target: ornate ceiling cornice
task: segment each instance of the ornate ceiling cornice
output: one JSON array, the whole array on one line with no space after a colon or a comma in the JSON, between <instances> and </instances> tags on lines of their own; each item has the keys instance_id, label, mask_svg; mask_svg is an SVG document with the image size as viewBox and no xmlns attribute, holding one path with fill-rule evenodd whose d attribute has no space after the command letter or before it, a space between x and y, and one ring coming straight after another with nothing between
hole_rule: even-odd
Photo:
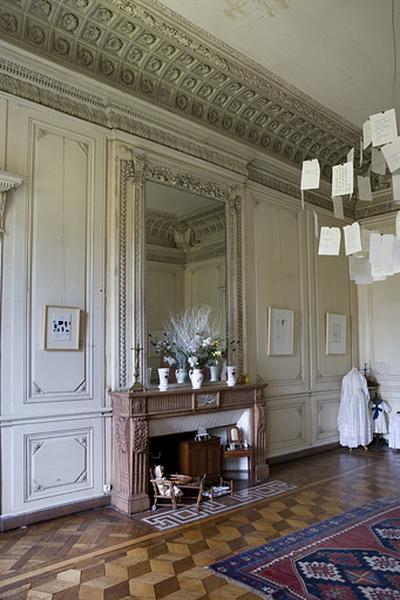
<instances>
[{"instance_id":1,"label":"ornate ceiling cornice","mask_svg":"<svg viewBox=\"0 0 400 600\"><path fill-rule=\"evenodd\" d=\"M269 72L171 11L154 0L0 0L0 35L20 47L94 78L135 97L145 99L152 103L262 151L273 154L299 166L304 159L319 157L324 177L329 177L331 165L341 162L352 145L358 148L359 130ZM86 119L143 136L143 130L135 132L128 104L124 110L119 106L96 107L98 100L88 96L84 98ZM47 104L51 104L42 85L39 98L36 84L15 87L11 64L7 73L3 62L1 89ZM70 98L70 105L65 101L60 109L82 117L82 110Z\"/></svg>"}]
</instances>

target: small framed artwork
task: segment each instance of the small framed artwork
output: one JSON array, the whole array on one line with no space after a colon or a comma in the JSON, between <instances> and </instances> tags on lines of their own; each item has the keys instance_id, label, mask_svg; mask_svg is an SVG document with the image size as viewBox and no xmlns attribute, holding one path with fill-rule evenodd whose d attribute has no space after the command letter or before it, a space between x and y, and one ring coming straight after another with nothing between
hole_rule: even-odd
<instances>
[{"instance_id":1,"label":"small framed artwork","mask_svg":"<svg viewBox=\"0 0 400 600\"><path fill-rule=\"evenodd\" d=\"M44 338L43 346L44 350L79 350L80 342L80 307L49 305L45 305L44 310Z\"/></svg>"},{"instance_id":2,"label":"small framed artwork","mask_svg":"<svg viewBox=\"0 0 400 600\"><path fill-rule=\"evenodd\" d=\"M275 356L289 356L294 354L294 312L293 310L268 307L268 347L267 349L268 355Z\"/></svg>"},{"instance_id":3,"label":"small framed artwork","mask_svg":"<svg viewBox=\"0 0 400 600\"><path fill-rule=\"evenodd\" d=\"M347 315L326 313L326 355L337 355L346 354Z\"/></svg>"}]
</instances>

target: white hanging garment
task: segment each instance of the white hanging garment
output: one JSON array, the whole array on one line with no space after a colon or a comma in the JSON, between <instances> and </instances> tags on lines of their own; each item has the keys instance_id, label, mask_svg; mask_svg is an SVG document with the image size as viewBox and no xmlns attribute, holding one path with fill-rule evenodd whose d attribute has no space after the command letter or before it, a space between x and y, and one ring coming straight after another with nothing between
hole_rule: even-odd
<instances>
[{"instance_id":1,"label":"white hanging garment","mask_svg":"<svg viewBox=\"0 0 400 600\"><path fill-rule=\"evenodd\" d=\"M389 429L389 448L400 449L400 413L396 413L390 420Z\"/></svg>"},{"instance_id":2,"label":"white hanging garment","mask_svg":"<svg viewBox=\"0 0 400 600\"><path fill-rule=\"evenodd\" d=\"M340 403L338 417L338 426L340 437L340 445L355 448L360 445L365 446L369 444L373 438L373 433L372 416L368 408L369 394L367 383L364 375L355 368L353 368L343 377Z\"/></svg>"},{"instance_id":3,"label":"white hanging garment","mask_svg":"<svg viewBox=\"0 0 400 600\"><path fill-rule=\"evenodd\" d=\"M373 425L373 432L379 434L388 434L388 415L392 410L388 402L381 400L377 405L372 399L369 403L369 407L371 412Z\"/></svg>"}]
</instances>

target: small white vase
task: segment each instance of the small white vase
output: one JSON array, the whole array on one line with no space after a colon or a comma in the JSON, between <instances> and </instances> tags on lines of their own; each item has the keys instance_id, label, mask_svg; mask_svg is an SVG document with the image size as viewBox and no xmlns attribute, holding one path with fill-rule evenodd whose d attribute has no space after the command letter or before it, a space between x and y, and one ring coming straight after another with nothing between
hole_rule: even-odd
<instances>
[{"instance_id":1,"label":"small white vase","mask_svg":"<svg viewBox=\"0 0 400 600\"><path fill-rule=\"evenodd\" d=\"M210 375L210 382L216 382L218 381L219 371L219 366L217 365L211 365L210 367L209 365Z\"/></svg>"},{"instance_id":2,"label":"small white vase","mask_svg":"<svg viewBox=\"0 0 400 600\"><path fill-rule=\"evenodd\" d=\"M200 369L194 368L196 369L192 369L189 371L189 375L192 385L192 389L197 389L201 388L203 382L204 376L202 370Z\"/></svg>"},{"instance_id":3,"label":"small white vase","mask_svg":"<svg viewBox=\"0 0 400 600\"><path fill-rule=\"evenodd\" d=\"M164 391L168 390L169 369L170 368L158 368L159 383L159 387L158 385L160 391Z\"/></svg>"},{"instance_id":4,"label":"small white vase","mask_svg":"<svg viewBox=\"0 0 400 600\"><path fill-rule=\"evenodd\" d=\"M236 384L237 380L237 371L236 366L232 365L231 366L227 366L227 385L229 386L233 386Z\"/></svg>"},{"instance_id":5,"label":"small white vase","mask_svg":"<svg viewBox=\"0 0 400 600\"><path fill-rule=\"evenodd\" d=\"M175 374L176 380L178 384L182 384L185 383L186 379L187 373L186 369L182 368L178 368L177 370L176 368Z\"/></svg>"}]
</instances>

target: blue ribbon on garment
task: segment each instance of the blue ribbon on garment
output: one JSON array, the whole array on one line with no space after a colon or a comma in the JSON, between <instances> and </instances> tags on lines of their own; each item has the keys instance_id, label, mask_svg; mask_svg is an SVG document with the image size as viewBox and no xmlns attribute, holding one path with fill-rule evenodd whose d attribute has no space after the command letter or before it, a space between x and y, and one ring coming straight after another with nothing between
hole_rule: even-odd
<instances>
[{"instance_id":1,"label":"blue ribbon on garment","mask_svg":"<svg viewBox=\"0 0 400 600\"><path fill-rule=\"evenodd\" d=\"M379 415L379 412L381 412L384 410L381 408L377 405L376 405L372 408L373 414L373 420L377 419Z\"/></svg>"}]
</instances>

